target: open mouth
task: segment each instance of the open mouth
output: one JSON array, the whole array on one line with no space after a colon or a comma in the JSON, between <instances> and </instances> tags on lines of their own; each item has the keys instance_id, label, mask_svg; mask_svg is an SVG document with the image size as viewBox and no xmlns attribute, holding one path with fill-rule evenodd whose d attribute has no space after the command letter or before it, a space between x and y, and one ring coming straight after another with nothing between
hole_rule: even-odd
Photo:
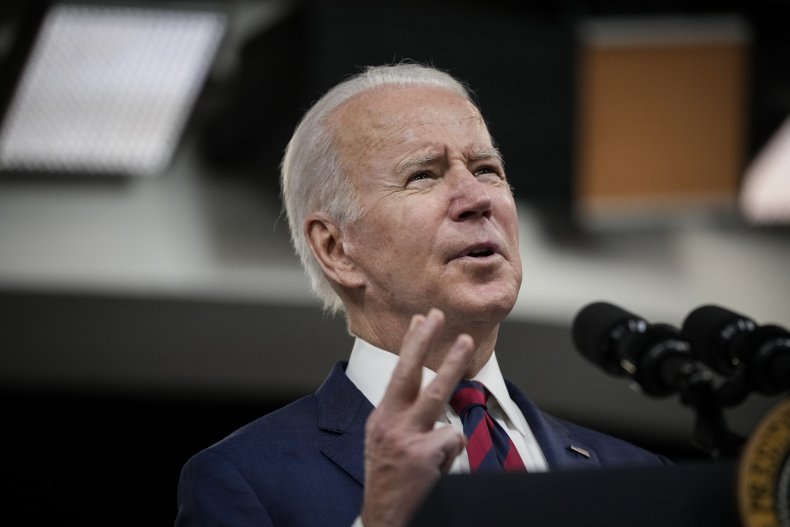
<instances>
[{"instance_id":1,"label":"open mouth","mask_svg":"<svg viewBox=\"0 0 790 527\"><path fill-rule=\"evenodd\" d=\"M468 247L461 252L456 258L465 258L484 259L498 254L498 249L494 244L488 243L480 243Z\"/></svg>"},{"instance_id":2,"label":"open mouth","mask_svg":"<svg viewBox=\"0 0 790 527\"><path fill-rule=\"evenodd\" d=\"M473 250L466 254L466 256L476 258L480 258L490 256L494 254L493 250L489 248L482 248Z\"/></svg>"}]
</instances>

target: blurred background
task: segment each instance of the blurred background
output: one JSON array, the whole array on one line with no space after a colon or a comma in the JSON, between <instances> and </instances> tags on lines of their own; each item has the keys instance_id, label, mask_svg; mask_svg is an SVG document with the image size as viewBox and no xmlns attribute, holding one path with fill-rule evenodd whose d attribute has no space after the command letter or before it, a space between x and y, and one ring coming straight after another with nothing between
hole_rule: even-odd
<instances>
[{"instance_id":1,"label":"blurred background","mask_svg":"<svg viewBox=\"0 0 790 527\"><path fill-rule=\"evenodd\" d=\"M444 1L245 1L51 2L14 0L0 5L0 384L2 394L0 456L4 478L13 490L7 503L33 518L85 525L164 525L173 523L178 473L189 456L258 416L315 390L334 363L347 357L352 342L341 319L323 316L292 251L278 195L278 163L298 117L324 90L366 65L410 59L437 65L471 85L505 160L520 212L524 282L519 301L503 327L496 351L505 372L548 412L618 435L680 461L707 458L691 441L695 415L675 397L648 398L587 362L573 347L569 331L577 310L598 299L616 303L654 322L678 325L695 306L715 302L762 322L790 326L790 5L787 1L585 2ZM753 395L725 415L734 431L746 435L779 398Z\"/></svg>"}]
</instances>

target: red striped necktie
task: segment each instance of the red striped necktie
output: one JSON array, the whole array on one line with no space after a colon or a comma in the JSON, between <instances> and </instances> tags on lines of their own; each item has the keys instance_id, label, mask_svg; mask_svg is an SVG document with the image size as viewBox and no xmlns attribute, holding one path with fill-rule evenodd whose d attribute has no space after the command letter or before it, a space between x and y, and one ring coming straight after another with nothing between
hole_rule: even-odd
<instances>
[{"instance_id":1,"label":"red striped necktie","mask_svg":"<svg viewBox=\"0 0 790 527\"><path fill-rule=\"evenodd\" d=\"M451 400L451 405L461 419L466 437L468 438L467 449L471 471L526 471L525 466L512 441L505 431L488 413L486 403L489 394L487 389L478 381L463 380L458 386Z\"/></svg>"}]
</instances>

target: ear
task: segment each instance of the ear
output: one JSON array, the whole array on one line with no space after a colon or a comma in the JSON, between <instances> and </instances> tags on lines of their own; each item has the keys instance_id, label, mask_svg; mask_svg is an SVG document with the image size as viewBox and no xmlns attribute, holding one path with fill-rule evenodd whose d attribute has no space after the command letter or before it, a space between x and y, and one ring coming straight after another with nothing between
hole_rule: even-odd
<instances>
[{"instance_id":1,"label":"ear","mask_svg":"<svg viewBox=\"0 0 790 527\"><path fill-rule=\"evenodd\" d=\"M345 288L358 288L364 285L363 277L345 250L343 242L343 230L327 215L323 213L312 213L305 221L305 235L312 252L319 263L323 271L330 280Z\"/></svg>"}]
</instances>

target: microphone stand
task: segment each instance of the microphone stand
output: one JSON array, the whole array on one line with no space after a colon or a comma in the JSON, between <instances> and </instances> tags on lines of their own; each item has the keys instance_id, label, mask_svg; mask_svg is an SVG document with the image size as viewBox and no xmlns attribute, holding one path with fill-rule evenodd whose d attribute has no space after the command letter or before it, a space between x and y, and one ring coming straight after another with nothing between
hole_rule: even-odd
<instances>
[{"instance_id":1,"label":"microphone stand","mask_svg":"<svg viewBox=\"0 0 790 527\"><path fill-rule=\"evenodd\" d=\"M693 408L696 415L693 443L709 453L713 459L737 458L746 439L730 430L726 422L723 410L724 406L731 406L743 400L747 394L742 383L735 381L727 382L716 388L710 370L701 367L696 363L686 363L680 369L674 383L683 404Z\"/></svg>"}]
</instances>

